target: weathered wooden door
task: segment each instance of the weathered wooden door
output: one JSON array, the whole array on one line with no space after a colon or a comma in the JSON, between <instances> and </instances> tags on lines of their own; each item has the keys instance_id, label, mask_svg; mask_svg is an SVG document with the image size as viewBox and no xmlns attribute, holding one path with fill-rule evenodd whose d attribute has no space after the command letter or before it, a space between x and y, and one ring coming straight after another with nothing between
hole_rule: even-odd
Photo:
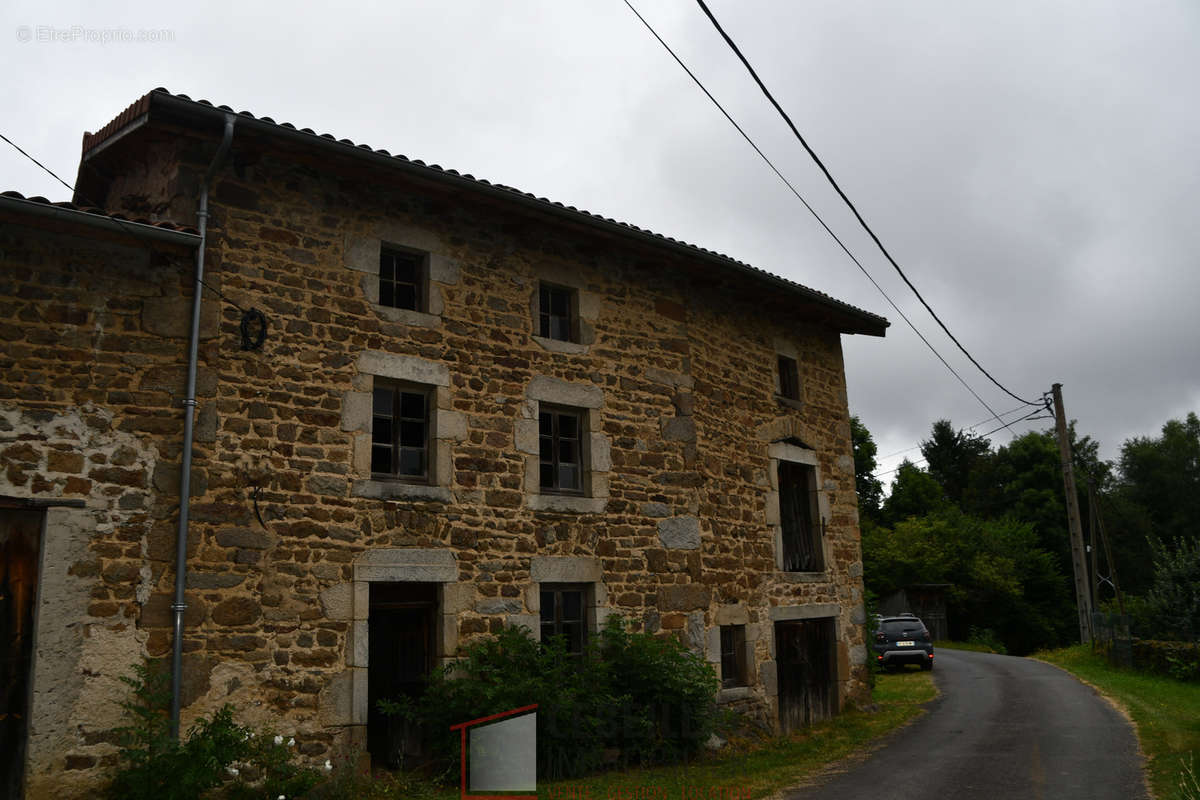
<instances>
[{"instance_id":1,"label":"weathered wooden door","mask_svg":"<svg viewBox=\"0 0 1200 800\"><path fill-rule=\"evenodd\" d=\"M34 610L37 588L42 512L0 507L0 776L0 800L18 800L21 794L28 728L28 706L34 634Z\"/></svg>"},{"instance_id":2,"label":"weathered wooden door","mask_svg":"<svg viewBox=\"0 0 1200 800\"><path fill-rule=\"evenodd\" d=\"M798 729L834 715L837 709L836 674L836 645L834 620L830 618L776 622L775 635L778 687L778 701L781 727L784 732Z\"/></svg>"},{"instance_id":3,"label":"weathered wooden door","mask_svg":"<svg viewBox=\"0 0 1200 800\"><path fill-rule=\"evenodd\" d=\"M380 713L376 705L380 699L395 700L401 697L415 698L421 693L433 663L433 617L436 604L436 586L432 584L410 583L371 583L368 622L368 748L374 765L392 767L409 766L423 757L422 732L401 718Z\"/></svg>"}]
</instances>

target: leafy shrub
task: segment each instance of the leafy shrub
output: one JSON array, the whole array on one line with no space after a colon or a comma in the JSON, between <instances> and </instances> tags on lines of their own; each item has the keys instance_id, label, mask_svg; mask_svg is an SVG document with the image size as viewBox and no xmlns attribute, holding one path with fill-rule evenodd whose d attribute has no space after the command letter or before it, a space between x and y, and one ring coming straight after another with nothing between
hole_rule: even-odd
<instances>
[{"instance_id":1,"label":"leafy shrub","mask_svg":"<svg viewBox=\"0 0 1200 800\"><path fill-rule=\"evenodd\" d=\"M1000 654L1007 654L1007 650L1004 644L992 629L971 626L969 629L968 643L982 646L987 648L992 652Z\"/></svg>"},{"instance_id":2,"label":"leafy shrub","mask_svg":"<svg viewBox=\"0 0 1200 800\"><path fill-rule=\"evenodd\" d=\"M1155 570L1154 584L1147 596L1150 620L1156 627L1152 634L1160 638L1190 641L1200 636L1200 540L1190 541L1181 538L1172 545L1161 542L1152 542Z\"/></svg>"},{"instance_id":3,"label":"leafy shrub","mask_svg":"<svg viewBox=\"0 0 1200 800\"><path fill-rule=\"evenodd\" d=\"M524 628L510 628L467 649L465 658L431 673L425 693L416 701L400 700L379 704L384 713L398 714L422 724L442 769L458 765L460 740L450 725L536 703L538 774L551 779L580 775L614 762L647 764L676 760L695 752L711 734L717 721L715 696L719 684L711 665L674 639L627 632L615 615L582 655L569 655L560 636L539 644Z\"/></svg>"},{"instance_id":4,"label":"leafy shrub","mask_svg":"<svg viewBox=\"0 0 1200 800\"><path fill-rule=\"evenodd\" d=\"M184 741L176 741L170 734L170 722L167 709L170 700L169 675L159 662L134 666L135 677L122 676L120 680L130 687L132 696L121 704L131 723L116 729L122 764L105 793L113 800L193 800L218 793L233 800L274 800L280 796L295 797L313 787L320 779L319 772L294 765L292 751L269 733L257 734L233 721L233 706L225 705L209 718L200 718L191 726Z\"/></svg>"},{"instance_id":5,"label":"leafy shrub","mask_svg":"<svg viewBox=\"0 0 1200 800\"><path fill-rule=\"evenodd\" d=\"M1133 664L1137 670L1171 677L1177 680L1192 681L1200 680L1200 645L1193 643L1136 639L1132 641Z\"/></svg>"},{"instance_id":6,"label":"leafy shrub","mask_svg":"<svg viewBox=\"0 0 1200 800\"><path fill-rule=\"evenodd\" d=\"M372 773L361 753L356 753L345 759L338 759L328 778L303 796L303 800L437 800L445 795L445 790L435 781L416 773L379 771ZM277 800L273 795L265 800Z\"/></svg>"}]
</instances>

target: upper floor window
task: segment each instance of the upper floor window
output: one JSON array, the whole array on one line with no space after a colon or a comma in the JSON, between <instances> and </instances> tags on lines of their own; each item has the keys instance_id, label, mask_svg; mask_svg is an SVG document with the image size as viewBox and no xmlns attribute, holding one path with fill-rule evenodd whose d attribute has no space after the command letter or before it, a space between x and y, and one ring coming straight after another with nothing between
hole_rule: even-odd
<instances>
[{"instance_id":1,"label":"upper floor window","mask_svg":"<svg viewBox=\"0 0 1200 800\"><path fill-rule=\"evenodd\" d=\"M798 364L796 359L782 355L778 355L778 369L779 395L784 398L796 401L801 400Z\"/></svg>"},{"instance_id":2,"label":"upper floor window","mask_svg":"<svg viewBox=\"0 0 1200 800\"><path fill-rule=\"evenodd\" d=\"M575 308L575 290L556 286L541 282L539 286L538 323L539 335L545 338L563 341L576 341Z\"/></svg>"},{"instance_id":3,"label":"upper floor window","mask_svg":"<svg viewBox=\"0 0 1200 800\"><path fill-rule=\"evenodd\" d=\"M426 259L422 254L385 247L381 249L379 277L379 305L421 312L426 312L425 301Z\"/></svg>"},{"instance_id":4,"label":"upper floor window","mask_svg":"<svg viewBox=\"0 0 1200 800\"><path fill-rule=\"evenodd\" d=\"M551 408L542 407L539 413L539 452L540 460L539 487L544 492L581 494L583 490L583 458L582 449L583 411L577 409Z\"/></svg>"},{"instance_id":5,"label":"upper floor window","mask_svg":"<svg viewBox=\"0 0 1200 800\"><path fill-rule=\"evenodd\" d=\"M586 641L585 600L586 593L583 586L543 584L540 590L540 616L541 638L543 642L553 636L564 636L568 654L577 655L582 653Z\"/></svg>"},{"instance_id":6,"label":"upper floor window","mask_svg":"<svg viewBox=\"0 0 1200 800\"><path fill-rule=\"evenodd\" d=\"M429 480L430 410L429 406L430 392L426 389L409 385L377 381L373 391L371 470L373 476L400 479L412 482L424 482Z\"/></svg>"},{"instance_id":7,"label":"upper floor window","mask_svg":"<svg viewBox=\"0 0 1200 800\"><path fill-rule=\"evenodd\" d=\"M782 532L783 570L790 572L819 572L824 570L824 564L815 470L813 466L787 461L779 461L778 466L780 521Z\"/></svg>"}]
</instances>

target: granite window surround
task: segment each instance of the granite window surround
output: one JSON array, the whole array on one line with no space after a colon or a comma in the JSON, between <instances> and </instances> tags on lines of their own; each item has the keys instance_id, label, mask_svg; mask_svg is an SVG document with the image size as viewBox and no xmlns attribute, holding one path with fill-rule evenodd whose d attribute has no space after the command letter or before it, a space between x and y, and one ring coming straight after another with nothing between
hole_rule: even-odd
<instances>
[{"instance_id":1,"label":"granite window surround","mask_svg":"<svg viewBox=\"0 0 1200 800\"><path fill-rule=\"evenodd\" d=\"M547 351L568 354L587 354L596 337L596 327L602 302L601 294L588 290L586 281L576 270L547 264L539 267L529 284L530 292L530 328L532 340ZM542 286L553 289L571 291L571 324L570 341L565 341L541 335L542 304Z\"/></svg>"},{"instance_id":2,"label":"granite window surround","mask_svg":"<svg viewBox=\"0 0 1200 800\"><path fill-rule=\"evenodd\" d=\"M460 271L457 261L449 256L439 237L431 232L405 223L392 221L375 225L366 230L346 233L344 248L344 264L346 268L362 273L361 285L364 297L378 316L385 320L421 327L438 327L444 308L443 287L459 283ZM380 276L381 256L386 250L418 255L422 261L422 282L416 310L394 307L380 304Z\"/></svg>"},{"instance_id":3,"label":"granite window surround","mask_svg":"<svg viewBox=\"0 0 1200 800\"><path fill-rule=\"evenodd\" d=\"M803 361L799 348L789 340L774 339L774 360L772 367L774 374L774 398L782 406L796 410L803 410L805 389L802 370ZM790 360L790 364L795 368L794 376L786 374L785 359Z\"/></svg>"},{"instance_id":4,"label":"granite window surround","mask_svg":"<svg viewBox=\"0 0 1200 800\"><path fill-rule=\"evenodd\" d=\"M718 693L717 701L721 704L750 699L758 686L774 682L773 676L767 681L755 670L755 665L759 663L756 654L759 640L768 626L751 622L749 607L743 603L724 605L716 607L712 620L713 624L706 629L706 658L725 684L725 677L722 673L722 642L721 631L723 627L737 626L741 628L741 639L738 644L740 661L744 668L743 676L745 684L736 686L723 686Z\"/></svg>"},{"instance_id":5,"label":"granite window surround","mask_svg":"<svg viewBox=\"0 0 1200 800\"><path fill-rule=\"evenodd\" d=\"M422 500L448 503L452 501L452 453L454 443L466 439L466 418L462 413L452 410L449 368L443 364L415 357L375 351L364 351L357 359L357 374L353 380L352 389L343 396L341 430L352 434L353 456L351 496L391 500ZM424 388L429 398L428 473L424 482L415 483L371 475L373 392L377 379L388 385L405 385Z\"/></svg>"},{"instance_id":6,"label":"granite window surround","mask_svg":"<svg viewBox=\"0 0 1200 800\"><path fill-rule=\"evenodd\" d=\"M765 497L766 524L771 527L777 571L784 572L783 530L781 517L778 469L781 461L811 466L814 474L817 502L817 521L830 519L829 493L822 489L821 470L816 452L792 443L779 441L768 444L768 471L770 488ZM819 572L790 572L784 573L796 582L812 582L829 580L832 555L828 538L822 534L819 541L823 570Z\"/></svg>"},{"instance_id":7,"label":"granite window surround","mask_svg":"<svg viewBox=\"0 0 1200 800\"><path fill-rule=\"evenodd\" d=\"M596 385L572 383L544 376L534 376L526 390L526 399L521 408L521 416L515 422L516 449L526 457L525 505L534 510L581 513L602 513L607 505L611 467L611 438L601 433L600 416L605 401L603 389ZM561 410L568 409L580 411L583 476L581 495L544 494L540 487L541 462L540 411L543 403Z\"/></svg>"}]
</instances>

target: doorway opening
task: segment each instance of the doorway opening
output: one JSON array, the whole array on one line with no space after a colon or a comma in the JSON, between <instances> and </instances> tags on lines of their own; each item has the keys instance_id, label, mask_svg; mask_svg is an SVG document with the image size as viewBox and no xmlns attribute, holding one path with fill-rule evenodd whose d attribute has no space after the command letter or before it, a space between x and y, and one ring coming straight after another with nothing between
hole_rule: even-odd
<instances>
[{"instance_id":1,"label":"doorway opening","mask_svg":"<svg viewBox=\"0 0 1200 800\"><path fill-rule=\"evenodd\" d=\"M833 617L775 622L775 637L778 685L778 700L781 729L786 732L805 727L815 722L832 717L837 712L836 668L836 631Z\"/></svg>"},{"instance_id":2,"label":"doorway opening","mask_svg":"<svg viewBox=\"0 0 1200 800\"><path fill-rule=\"evenodd\" d=\"M372 582L369 587L368 636L368 749L373 765L400 768L420 763L425 757L423 736L418 726L397 716L384 714L377 708L379 700L396 700L402 697L417 698L421 693L434 662L434 615L437 604L437 585L431 583L393 582Z\"/></svg>"},{"instance_id":3,"label":"doorway opening","mask_svg":"<svg viewBox=\"0 0 1200 800\"><path fill-rule=\"evenodd\" d=\"M44 512L0 507L0 800L17 800L21 797L25 759L29 728L29 705L41 534Z\"/></svg>"}]
</instances>

